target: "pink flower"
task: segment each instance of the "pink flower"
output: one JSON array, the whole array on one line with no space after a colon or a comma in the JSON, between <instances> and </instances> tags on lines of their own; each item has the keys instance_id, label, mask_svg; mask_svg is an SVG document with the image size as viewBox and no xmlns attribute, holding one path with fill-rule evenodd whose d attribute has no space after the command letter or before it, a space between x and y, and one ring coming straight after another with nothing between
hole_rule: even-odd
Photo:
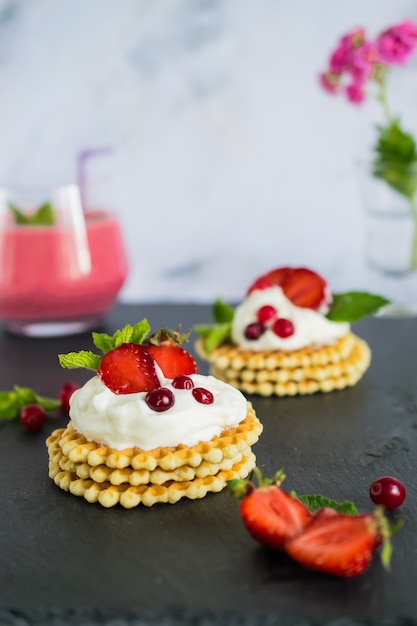
<instances>
[{"instance_id":1,"label":"pink flower","mask_svg":"<svg viewBox=\"0 0 417 626\"><path fill-rule=\"evenodd\" d=\"M349 102L353 104L357 105L361 104L364 100L366 96L363 83L354 81L347 86L345 90L346 95Z\"/></svg>"},{"instance_id":2,"label":"pink flower","mask_svg":"<svg viewBox=\"0 0 417 626\"><path fill-rule=\"evenodd\" d=\"M363 44L352 51L349 70L355 81L365 82L371 78L373 74L374 66L379 60L376 45L372 42L364 42Z\"/></svg>"},{"instance_id":3,"label":"pink flower","mask_svg":"<svg viewBox=\"0 0 417 626\"><path fill-rule=\"evenodd\" d=\"M324 72L319 75L319 80L321 85L327 92L332 94L336 93L339 89L339 76L330 72Z\"/></svg>"},{"instance_id":4,"label":"pink flower","mask_svg":"<svg viewBox=\"0 0 417 626\"><path fill-rule=\"evenodd\" d=\"M403 65L406 63L417 47L417 24L409 20L405 21L382 32L379 36L376 41L378 51L381 61L390 64L396 64Z\"/></svg>"},{"instance_id":5,"label":"pink flower","mask_svg":"<svg viewBox=\"0 0 417 626\"><path fill-rule=\"evenodd\" d=\"M331 73L340 74L349 69L351 54L355 47L361 46L365 38L365 31L363 28L359 28L342 37L340 40L338 45L331 55L329 61L329 69Z\"/></svg>"}]
</instances>

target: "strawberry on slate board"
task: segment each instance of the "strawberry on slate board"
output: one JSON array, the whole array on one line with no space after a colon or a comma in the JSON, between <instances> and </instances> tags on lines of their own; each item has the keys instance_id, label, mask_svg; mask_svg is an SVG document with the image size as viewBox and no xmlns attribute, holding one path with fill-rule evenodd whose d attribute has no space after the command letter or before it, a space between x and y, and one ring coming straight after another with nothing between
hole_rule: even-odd
<instances>
[{"instance_id":1,"label":"strawberry on slate board","mask_svg":"<svg viewBox=\"0 0 417 626\"><path fill-rule=\"evenodd\" d=\"M388 568L391 552L388 529L381 511L377 510L370 514L362 514L354 516L341 514L321 516L310 523L300 534L286 542L285 551L294 559L303 565L327 574L342 577L352 577L361 574L368 566L372 560L375 550L384 540L384 546L382 554L382 562Z\"/></svg>"},{"instance_id":2,"label":"strawberry on slate board","mask_svg":"<svg viewBox=\"0 0 417 626\"><path fill-rule=\"evenodd\" d=\"M239 509L242 520L251 536L262 545L278 550L282 549L288 539L298 535L312 519L312 514L306 505L283 490L280 485L285 476L282 471L277 473L273 481L263 478L259 469L255 468L255 474L258 479L259 486L257 488L251 481L238 479L229 481L229 490L232 495L242 498Z\"/></svg>"}]
</instances>

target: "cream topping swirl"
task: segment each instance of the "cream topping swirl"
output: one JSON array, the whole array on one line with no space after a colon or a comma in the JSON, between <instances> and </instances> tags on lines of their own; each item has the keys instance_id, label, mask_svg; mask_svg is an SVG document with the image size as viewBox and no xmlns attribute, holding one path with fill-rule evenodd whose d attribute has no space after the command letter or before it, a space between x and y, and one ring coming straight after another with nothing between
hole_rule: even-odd
<instances>
[{"instance_id":1,"label":"cream topping swirl","mask_svg":"<svg viewBox=\"0 0 417 626\"><path fill-rule=\"evenodd\" d=\"M190 375L195 387L203 387L211 391L214 397L213 404L202 404L196 401L189 389L175 389L169 379L160 382L174 393L175 403L170 409L159 413L149 408L145 401L146 393L116 394L106 387L98 375L94 377L73 393L70 399L70 415L74 428L89 441L94 441L119 450L134 447L149 450L159 447L174 447L181 443L191 447L201 441L208 441L227 428L235 426L245 418L247 413L247 402L242 393L230 385L210 376L195 374Z\"/></svg>"},{"instance_id":2,"label":"cream topping swirl","mask_svg":"<svg viewBox=\"0 0 417 626\"><path fill-rule=\"evenodd\" d=\"M232 327L232 341L245 350L265 351L270 350L287 350L291 351L310 346L329 345L334 343L339 338L349 332L351 326L347 323L333 322L317 311L296 306L287 299L280 287L276 286L266 289L252 291L241 304L236 307ZM279 317L290 320L294 327L294 332L291 336L284 338L277 336L273 331L270 324L265 324L266 329L258 339L252 340L246 338L245 333L246 327L257 320L257 311L264 305L271 305L276 309Z\"/></svg>"}]
</instances>

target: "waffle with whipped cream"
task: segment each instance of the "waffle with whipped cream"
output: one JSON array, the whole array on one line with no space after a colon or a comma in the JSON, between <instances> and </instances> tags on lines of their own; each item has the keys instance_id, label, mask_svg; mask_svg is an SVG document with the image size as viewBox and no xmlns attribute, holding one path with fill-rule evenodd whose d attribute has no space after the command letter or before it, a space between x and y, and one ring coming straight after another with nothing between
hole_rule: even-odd
<instances>
[{"instance_id":1,"label":"waffle with whipped cream","mask_svg":"<svg viewBox=\"0 0 417 626\"><path fill-rule=\"evenodd\" d=\"M87 440L75 430L70 422L66 429L57 429L47 439L49 459L49 475L60 488L78 496L82 496L89 502L98 502L107 509L119 503L126 508L133 508L141 503L148 507L159 502L173 503L184 497L191 499L203 498L208 492L218 492L224 488L228 480L246 477L255 466L255 456L250 448L258 439L263 429L251 404L247 403L247 417L235 427L227 428L219 435L206 442L200 442L192 446L162 447L147 451L136 448L117 450Z\"/></svg>"},{"instance_id":2,"label":"waffle with whipped cream","mask_svg":"<svg viewBox=\"0 0 417 626\"><path fill-rule=\"evenodd\" d=\"M306 268L283 267L271 271L257 278L249 288L243 301L234 309L219 300L213 306L214 324L198 325L194 328L200 336L195 343L196 353L209 364L210 374L232 385L245 393L266 396L285 396L304 395L343 389L357 384L371 364L371 350L367 342L352 332L350 323L375 312L387 303L387 299L364 292L351 292L336 295L332 294L325 280L317 273Z\"/></svg>"}]
</instances>

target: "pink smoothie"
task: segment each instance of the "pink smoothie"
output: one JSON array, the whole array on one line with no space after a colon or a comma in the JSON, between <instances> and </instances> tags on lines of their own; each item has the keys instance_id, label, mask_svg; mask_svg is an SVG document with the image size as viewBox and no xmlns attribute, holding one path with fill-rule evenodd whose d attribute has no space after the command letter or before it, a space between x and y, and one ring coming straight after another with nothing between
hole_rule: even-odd
<instances>
[{"instance_id":1,"label":"pink smoothie","mask_svg":"<svg viewBox=\"0 0 417 626\"><path fill-rule=\"evenodd\" d=\"M0 318L4 320L28 320L32 322L61 321L100 315L111 307L127 276L127 261L119 225L115 219L102 212L96 212L86 219L89 250L85 247L81 256L77 256L74 235L70 230L59 226L8 225L0 235Z\"/></svg>"}]
</instances>

